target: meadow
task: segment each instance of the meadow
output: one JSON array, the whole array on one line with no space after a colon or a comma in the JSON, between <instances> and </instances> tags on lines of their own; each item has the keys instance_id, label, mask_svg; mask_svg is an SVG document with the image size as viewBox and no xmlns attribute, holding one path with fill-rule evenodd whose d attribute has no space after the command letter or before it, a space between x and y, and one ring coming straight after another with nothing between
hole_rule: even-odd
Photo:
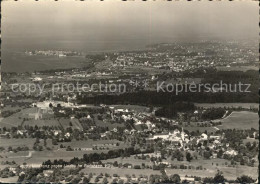
<instances>
[{"instance_id":1,"label":"meadow","mask_svg":"<svg viewBox=\"0 0 260 184\"><path fill-rule=\"evenodd\" d=\"M247 111L238 111L240 112L234 111L228 117L221 120L222 124L223 125L218 126L219 129L234 129L232 128L241 129L247 129L254 128L258 130L259 130L259 118L258 113L251 112Z\"/></svg>"},{"instance_id":2,"label":"meadow","mask_svg":"<svg viewBox=\"0 0 260 184\"><path fill-rule=\"evenodd\" d=\"M250 109L250 107L257 108L259 107L259 104L257 103L195 103L195 106L199 107L210 108L217 108L222 107L220 108L226 107L228 107L233 108L231 107L237 108L241 107L243 108Z\"/></svg>"}]
</instances>

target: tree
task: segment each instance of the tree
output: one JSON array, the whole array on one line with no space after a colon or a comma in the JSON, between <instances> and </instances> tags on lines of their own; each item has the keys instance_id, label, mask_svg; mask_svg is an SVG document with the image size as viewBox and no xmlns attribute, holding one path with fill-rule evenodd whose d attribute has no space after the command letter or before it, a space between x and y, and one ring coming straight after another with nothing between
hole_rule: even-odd
<instances>
[{"instance_id":1,"label":"tree","mask_svg":"<svg viewBox=\"0 0 260 184\"><path fill-rule=\"evenodd\" d=\"M52 139L52 144L54 145L58 145L58 143L56 139Z\"/></svg>"},{"instance_id":2,"label":"tree","mask_svg":"<svg viewBox=\"0 0 260 184\"><path fill-rule=\"evenodd\" d=\"M118 167L118 162L116 161L114 161L113 165L114 167Z\"/></svg>"},{"instance_id":3,"label":"tree","mask_svg":"<svg viewBox=\"0 0 260 184\"><path fill-rule=\"evenodd\" d=\"M87 183L85 184L89 183L90 180L86 177L83 178L83 183Z\"/></svg>"},{"instance_id":4,"label":"tree","mask_svg":"<svg viewBox=\"0 0 260 184\"><path fill-rule=\"evenodd\" d=\"M203 182L206 183L214 183L214 179L211 177L207 177L203 179Z\"/></svg>"},{"instance_id":5,"label":"tree","mask_svg":"<svg viewBox=\"0 0 260 184\"><path fill-rule=\"evenodd\" d=\"M209 151L205 151L203 155L205 159L209 159L211 155Z\"/></svg>"},{"instance_id":6,"label":"tree","mask_svg":"<svg viewBox=\"0 0 260 184\"><path fill-rule=\"evenodd\" d=\"M252 178L248 176L244 175L242 176L237 178L236 182L240 183L244 183L242 184L247 183L255 183L253 182L257 181Z\"/></svg>"},{"instance_id":7,"label":"tree","mask_svg":"<svg viewBox=\"0 0 260 184\"><path fill-rule=\"evenodd\" d=\"M118 182L118 184L123 184L124 182L124 180L120 179Z\"/></svg>"},{"instance_id":8,"label":"tree","mask_svg":"<svg viewBox=\"0 0 260 184\"><path fill-rule=\"evenodd\" d=\"M71 182L72 184L76 184L80 182L81 180L82 179L78 176L76 176Z\"/></svg>"},{"instance_id":9,"label":"tree","mask_svg":"<svg viewBox=\"0 0 260 184\"><path fill-rule=\"evenodd\" d=\"M46 148L47 145L47 141L45 137L44 139L44 145Z\"/></svg>"},{"instance_id":10,"label":"tree","mask_svg":"<svg viewBox=\"0 0 260 184\"><path fill-rule=\"evenodd\" d=\"M192 157L190 153L188 151L186 155L186 159L189 163L192 159Z\"/></svg>"},{"instance_id":11,"label":"tree","mask_svg":"<svg viewBox=\"0 0 260 184\"><path fill-rule=\"evenodd\" d=\"M222 172L218 170L217 173L213 179L214 181L214 183L224 183L226 179L224 177Z\"/></svg>"},{"instance_id":12,"label":"tree","mask_svg":"<svg viewBox=\"0 0 260 184\"><path fill-rule=\"evenodd\" d=\"M99 178L97 176L95 179L95 183L99 182Z\"/></svg>"},{"instance_id":13,"label":"tree","mask_svg":"<svg viewBox=\"0 0 260 184\"><path fill-rule=\"evenodd\" d=\"M221 148L217 154L217 158L222 158L223 154L224 153L222 149Z\"/></svg>"},{"instance_id":14,"label":"tree","mask_svg":"<svg viewBox=\"0 0 260 184\"><path fill-rule=\"evenodd\" d=\"M181 180L179 175L177 174L172 175L170 177L170 181L173 183L180 183Z\"/></svg>"},{"instance_id":15,"label":"tree","mask_svg":"<svg viewBox=\"0 0 260 184\"><path fill-rule=\"evenodd\" d=\"M8 147L8 152L12 151L13 150L11 146Z\"/></svg>"},{"instance_id":16,"label":"tree","mask_svg":"<svg viewBox=\"0 0 260 184\"><path fill-rule=\"evenodd\" d=\"M102 184L107 184L108 182L107 178L105 176L102 182Z\"/></svg>"}]
</instances>

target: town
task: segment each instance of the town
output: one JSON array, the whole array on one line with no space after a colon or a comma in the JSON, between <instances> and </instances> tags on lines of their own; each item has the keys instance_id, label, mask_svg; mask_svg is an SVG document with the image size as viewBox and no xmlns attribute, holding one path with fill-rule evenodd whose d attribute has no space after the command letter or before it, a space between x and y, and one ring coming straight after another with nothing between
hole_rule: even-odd
<instances>
[{"instance_id":1,"label":"town","mask_svg":"<svg viewBox=\"0 0 260 184\"><path fill-rule=\"evenodd\" d=\"M0 137L0 159L1 163L0 182L31 182L47 183L51 182L78 183L212 183L230 182L247 183L257 182L258 155L259 139L257 81L258 71L254 69L257 65L256 55L258 50L253 50L248 43L238 44L231 42L202 42L194 44L158 44L148 46L147 50L95 54L85 55L87 66L83 68L59 69L18 73L2 71ZM199 84L207 82L214 83L220 79L229 83L235 83L238 77L243 81L250 81L252 93L245 95L241 93L230 94L217 92L208 93L182 93L176 96L169 92L164 94L156 92L155 84L159 81L168 81L178 84ZM122 94L118 91L106 91L95 89L91 89L79 91L71 91L67 88L53 92L52 86L57 83L68 84L96 84L100 82L107 84L126 85L126 91ZM19 89L19 85L30 83L45 86L43 91L37 90L30 91ZM55 58L58 52L49 51L45 52L27 53L27 58L42 53Z\"/></svg>"}]
</instances>

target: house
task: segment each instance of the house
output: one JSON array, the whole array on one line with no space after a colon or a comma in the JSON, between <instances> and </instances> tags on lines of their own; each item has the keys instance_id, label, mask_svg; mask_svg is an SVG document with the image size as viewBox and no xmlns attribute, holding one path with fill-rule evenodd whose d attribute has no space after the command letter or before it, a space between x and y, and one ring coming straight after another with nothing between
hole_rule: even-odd
<instances>
[{"instance_id":1,"label":"house","mask_svg":"<svg viewBox=\"0 0 260 184\"><path fill-rule=\"evenodd\" d=\"M45 177L48 177L53 174L53 170L43 170L43 173Z\"/></svg>"},{"instance_id":2,"label":"house","mask_svg":"<svg viewBox=\"0 0 260 184\"><path fill-rule=\"evenodd\" d=\"M221 136L217 135L210 135L210 139L218 140L222 137Z\"/></svg>"},{"instance_id":3,"label":"house","mask_svg":"<svg viewBox=\"0 0 260 184\"><path fill-rule=\"evenodd\" d=\"M94 149L92 148L83 148L77 147L72 149L75 151L92 151Z\"/></svg>"},{"instance_id":4,"label":"house","mask_svg":"<svg viewBox=\"0 0 260 184\"><path fill-rule=\"evenodd\" d=\"M227 150L227 151L223 153L231 156L234 156L238 154L237 151L230 149L231 150Z\"/></svg>"},{"instance_id":5,"label":"house","mask_svg":"<svg viewBox=\"0 0 260 184\"><path fill-rule=\"evenodd\" d=\"M202 133L201 136L201 138L199 139L204 140L208 140L208 135L204 133Z\"/></svg>"},{"instance_id":6,"label":"house","mask_svg":"<svg viewBox=\"0 0 260 184\"><path fill-rule=\"evenodd\" d=\"M33 82L42 81L42 78L38 77L34 77L36 78L32 78L32 80Z\"/></svg>"}]
</instances>

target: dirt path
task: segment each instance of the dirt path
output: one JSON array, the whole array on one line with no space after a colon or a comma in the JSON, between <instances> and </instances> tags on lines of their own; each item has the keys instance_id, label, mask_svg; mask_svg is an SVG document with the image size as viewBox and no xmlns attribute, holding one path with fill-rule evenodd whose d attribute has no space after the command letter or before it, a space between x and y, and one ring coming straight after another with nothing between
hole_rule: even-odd
<instances>
[{"instance_id":1,"label":"dirt path","mask_svg":"<svg viewBox=\"0 0 260 184\"><path fill-rule=\"evenodd\" d=\"M8 157L11 158L31 158L33 153L35 152L33 151L29 151L28 155L24 156L18 156Z\"/></svg>"}]
</instances>

